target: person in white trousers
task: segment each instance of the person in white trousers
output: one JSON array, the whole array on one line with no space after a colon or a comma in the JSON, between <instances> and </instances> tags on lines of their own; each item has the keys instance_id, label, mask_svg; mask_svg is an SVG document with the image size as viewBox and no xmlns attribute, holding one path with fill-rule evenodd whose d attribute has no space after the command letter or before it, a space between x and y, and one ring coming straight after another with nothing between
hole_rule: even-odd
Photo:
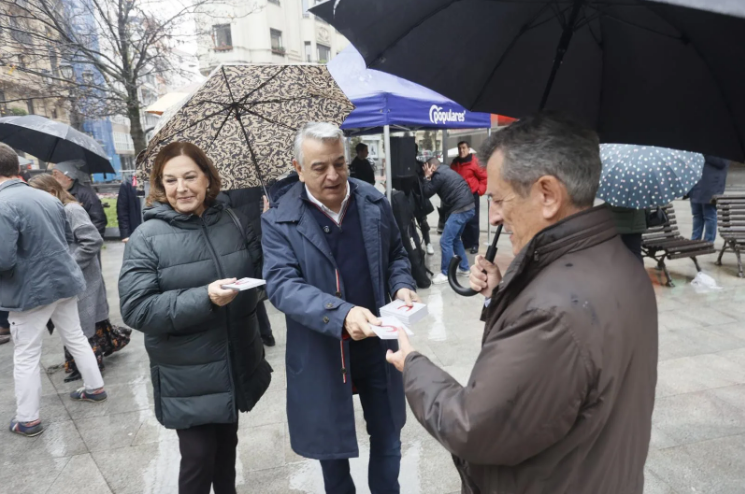
<instances>
[{"instance_id":1,"label":"person in white trousers","mask_svg":"<svg viewBox=\"0 0 745 494\"><path fill-rule=\"evenodd\" d=\"M16 417L10 422L10 431L24 436L36 436L44 431L40 418L41 382L41 357L42 341L47 321L52 320L65 345L74 357L84 381L84 386L69 395L73 400L101 402L107 398L102 377L93 352L84 335L80 323L76 297L86 289L83 274L69 251L72 234L61 202L50 194L34 189L15 177L18 170L18 157L14 150L5 144L0 144L0 266L0 310L8 311L11 335L14 346L14 376L17 405Z\"/></svg>"}]
</instances>

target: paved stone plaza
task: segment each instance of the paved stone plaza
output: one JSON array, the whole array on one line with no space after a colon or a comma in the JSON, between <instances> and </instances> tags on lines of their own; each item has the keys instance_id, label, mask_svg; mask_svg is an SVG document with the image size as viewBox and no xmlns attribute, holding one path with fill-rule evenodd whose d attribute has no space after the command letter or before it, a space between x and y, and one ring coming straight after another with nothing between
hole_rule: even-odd
<instances>
[{"instance_id":1,"label":"paved stone plaza","mask_svg":"<svg viewBox=\"0 0 745 494\"><path fill-rule=\"evenodd\" d=\"M647 466L646 494L745 494L745 280L737 278L734 254L727 254L722 268L715 266L716 255L700 258L702 268L724 288L720 291L698 295L689 283L696 272L690 260L672 261L669 266L677 287L661 287L652 263L647 263L659 304L660 362L652 443ZM161 427L154 418L148 361L141 333L134 332L131 344L125 350L106 359L105 381L110 400L103 404L73 403L66 395L80 383L64 384L62 345L57 335L44 337L42 418L47 430L39 437L29 439L6 432L15 407L12 374L12 343L0 347L0 494L105 494L176 494L179 454L176 434ZM242 415L239 434L238 493L323 493L319 464L296 456L290 448L285 412L284 318L273 309L270 313L278 346L267 350L267 356L275 371L270 389L252 413ZM464 383L479 352L482 326L478 319L483 298L461 298L445 284L421 292L431 316L414 327L413 346ZM402 494L446 494L460 492L459 479L447 453L410 417L403 433ZM110 241L102 255L113 322L119 323L117 280L124 245ZM362 458L351 461L359 493L369 493L366 484L367 441L359 404L356 400ZM683 234L690 233L689 203L676 204ZM512 258L508 240L500 242L499 264L505 269ZM439 254L430 258L430 267L439 267Z\"/></svg>"}]
</instances>

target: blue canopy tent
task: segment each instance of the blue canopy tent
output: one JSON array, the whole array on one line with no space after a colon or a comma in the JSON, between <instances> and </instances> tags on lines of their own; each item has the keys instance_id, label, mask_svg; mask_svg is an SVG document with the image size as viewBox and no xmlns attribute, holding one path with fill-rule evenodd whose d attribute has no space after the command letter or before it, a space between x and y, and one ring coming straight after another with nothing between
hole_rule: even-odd
<instances>
[{"instance_id":1,"label":"blue canopy tent","mask_svg":"<svg viewBox=\"0 0 745 494\"><path fill-rule=\"evenodd\" d=\"M350 45L328 64L328 70L346 95L356 107L340 127L349 135L374 134L384 133L386 152L390 149L390 135L391 127L395 130L468 129L491 127L491 114L471 112L449 99L422 86L392 75L367 68L363 58L355 48ZM386 165L386 191L390 200L391 184L391 167Z\"/></svg>"}]
</instances>

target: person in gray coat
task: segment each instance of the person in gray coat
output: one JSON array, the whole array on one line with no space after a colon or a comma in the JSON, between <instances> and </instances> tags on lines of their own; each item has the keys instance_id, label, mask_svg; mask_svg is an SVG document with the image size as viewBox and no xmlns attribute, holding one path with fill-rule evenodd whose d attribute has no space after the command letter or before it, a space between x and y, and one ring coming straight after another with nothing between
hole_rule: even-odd
<instances>
[{"instance_id":1,"label":"person in gray coat","mask_svg":"<svg viewBox=\"0 0 745 494\"><path fill-rule=\"evenodd\" d=\"M242 277L261 277L261 246L247 218L215 201L221 189L219 174L210 160L200 148L188 142L175 142L164 147L157 155L150 178L151 186L144 215L144 223L135 230L126 246L119 281L121 313L126 324L145 333L145 347L149 355L156 419L167 428L177 430L181 454L179 494L208 494L213 486L215 494L235 493L238 412L251 410L269 386L272 369L265 359L256 316L257 289L238 291L222 288Z\"/></svg>"},{"instance_id":2,"label":"person in gray coat","mask_svg":"<svg viewBox=\"0 0 745 494\"><path fill-rule=\"evenodd\" d=\"M100 370L106 369L102 358L123 348L129 343L131 330L112 326L109 320L109 308L101 266L98 259L103 245L103 239L91 221L87 213L71 194L62 188L58 181L48 174L33 177L28 185L51 194L63 203L74 241L70 244L70 252L83 273L87 289L78 297L78 310L83 331L93 350ZM80 380L81 375L73 357L65 346L65 372L70 375L65 378L65 382Z\"/></svg>"},{"instance_id":3,"label":"person in gray coat","mask_svg":"<svg viewBox=\"0 0 745 494\"><path fill-rule=\"evenodd\" d=\"M73 238L62 203L47 193L33 189L19 179L14 178L18 169L18 155L8 146L0 143L0 246L0 310L8 311L12 339L14 344L14 377L17 406L16 415L9 425L12 432L28 436L38 435L44 430L39 417L41 396L40 360L43 333L51 317L63 341L78 363L85 385L69 395L75 400L101 402L107 398L103 381L94 356L81 328L76 299L85 289L83 274L67 248Z\"/></svg>"}]
</instances>

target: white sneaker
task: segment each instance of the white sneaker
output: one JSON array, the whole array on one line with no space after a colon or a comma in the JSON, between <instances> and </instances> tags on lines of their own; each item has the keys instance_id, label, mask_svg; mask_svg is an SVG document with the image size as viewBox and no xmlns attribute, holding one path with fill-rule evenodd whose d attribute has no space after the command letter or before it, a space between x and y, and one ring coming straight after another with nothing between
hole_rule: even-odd
<instances>
[{"instance_id":1,"label":"white sneaker","mask_svg":"<svg viewBox=\"0 0 745 494\"><path fill-rule=\"evenodd\" d=\"M441 273L437 273L432 279L432 283L437 285L438 284L443 284L448 283L448 276L445 275Z\"/></svg>"},{"instance_id":2,"label":"white sneaker","mask_svg":"<svg viewBox=\"0 0 745 494\"><path fill-rule=\"evenodd\" d=\"M426 247L426 253L429 255L434 255L434 249L432 245L433 244L427 244Z\"/></svg>"},{"instance_id":3,"label":"white sneaker","mask_svg":"<svg viewBox=\"0 0 745 494\"><path fill-rule=\"evenodd\" d=\"M458 270L457 274L461 276L470 276L470 270L464 270L458 269Z\"/></svg>"}]
</instances>

